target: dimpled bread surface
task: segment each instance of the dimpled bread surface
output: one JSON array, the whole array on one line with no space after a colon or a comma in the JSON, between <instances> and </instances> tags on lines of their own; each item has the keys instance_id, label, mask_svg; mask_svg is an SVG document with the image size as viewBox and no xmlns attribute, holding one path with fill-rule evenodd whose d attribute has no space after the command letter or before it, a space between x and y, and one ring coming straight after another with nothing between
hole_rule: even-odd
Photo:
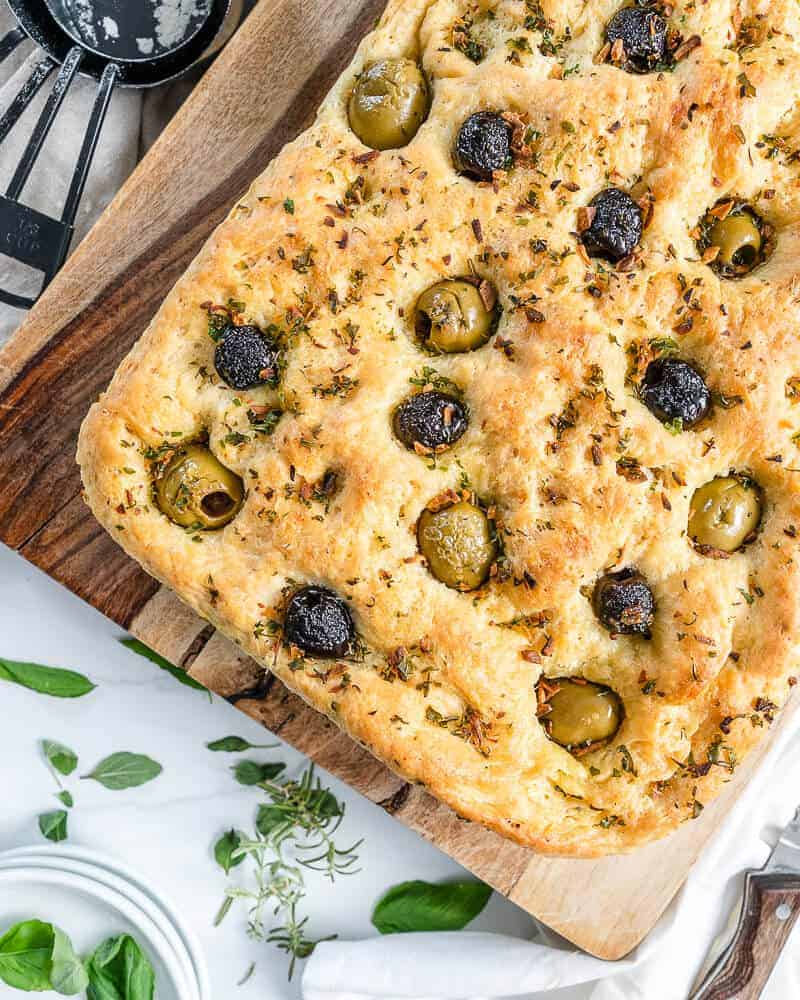
<instances>
[{"instance_id":1,"label":"dimpled bread surface","mask_svg":"<svg viewBox=\"0 0 800 1000\"><path fill-rule=\"evenodd\" d=\"M321 108L315 122L259 176L172 291L83 424L78 450L87 501L104 527L145 569L397 772L426 787L460 814L541 851L581 857L624 852L668 833L698 815L766 732L794 685L800 618L800 454L793 438L800 429L800 153L800 6L793 0L677 2L668 17L690 43L672 68L637 75L603 58L606 26L619 0L392 1ZM463 594L434 578L417 547L416 522L432 498L466 488L495 516L503 555L482 589ZM431 113L406 148L373 153L350 131L346 104L361 69L378 58L416 59L432 87ZM197 532L172 523L153 501L154 469L179 443L206 439L217 458L245 481L244 507L222 531ZM430 356L414 333L414 303L435 281L472 274L495 285L503 315L490 342L469 353ZM613 688L624 706L623 724L609 742L576 754L552 741L538 716L537 685L542 678L580 677ZM713 558L692 546L686 528L695 489L733 470L753 478L764 493L758 537L727 558ZM739 281L720 277L698 252L696 226L707 210L726 197L746 200L775 230L770 259ZM306 584L321 584L344 598L356 624L359 655L336 661L300 657L280 636L287 597ZM283 349L280 383L237 393L216 375L208 315L217 306L275 335ZM440 377L458 385L469 412L469 429L452 449L434 457L407 450L392 433L392 413L423 382ZM665 343L704 374L715 404L703 424L681 433L660 423L636 395L642 370ZM642 244L620 267L588 258L579 243L580 211L609 184L636 193L647 208ZM525 149L488 184L457 174L451 150L462 122L481 109L508 113L524 126ZM598 577L633 566L648 580L657 604L651 638L611 634L595 617L590 596ZM284 411L272 434L259 431L253 418L275 409ZM465 52L465 30L480 51Z\"/></svg>"}]
</instances>

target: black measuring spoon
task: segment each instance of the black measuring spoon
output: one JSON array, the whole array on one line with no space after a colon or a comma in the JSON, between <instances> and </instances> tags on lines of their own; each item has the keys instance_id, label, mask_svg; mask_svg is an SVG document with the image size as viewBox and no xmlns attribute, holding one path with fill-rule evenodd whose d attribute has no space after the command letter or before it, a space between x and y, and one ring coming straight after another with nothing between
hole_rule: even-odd
<instances>
[{"instance_id":1,"label":"black measuring spoon","mask_svg":"<svg viewBox=\"0 0 800 1000\"><path fill-rule=\"evenodd\" d=\"M5 193L0 195L0 253L43 273L42 292L65 260L73 234L75 218L113 90L117 87L150 88L180 77L198 63L217 38L229 12L232 0L198 0L183 24L168 19L171 5L167 0L147 0L137 3L126 0L5 0L19 24L0 39L0 63L24 41L31 38L44 52L0 119L0 145L57 66L59 71L29 140ZM23 190L72 81L78 73L95 78L99 84L61 216L58 220L20 202ZM36 300L0 288L0 303L28 310Z\"/></svg>"}]
</instances>

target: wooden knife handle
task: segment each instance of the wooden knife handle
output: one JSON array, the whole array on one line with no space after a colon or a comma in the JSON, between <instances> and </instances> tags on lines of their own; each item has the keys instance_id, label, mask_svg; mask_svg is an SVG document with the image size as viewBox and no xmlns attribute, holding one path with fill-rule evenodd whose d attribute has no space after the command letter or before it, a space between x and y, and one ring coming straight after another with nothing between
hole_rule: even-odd
<instances>
[{"instance_id":1,"label":"wooden knife handle","mask_svg":"<svg viewBox=\"0 0 800 1000\"><path fill-rule=\"evenodd\" d=\"M746 872L742 908L738 924L732 939L689 1000L758 1000L800 913L800 874L756 872Z\"/></svg>"}]
</instances>

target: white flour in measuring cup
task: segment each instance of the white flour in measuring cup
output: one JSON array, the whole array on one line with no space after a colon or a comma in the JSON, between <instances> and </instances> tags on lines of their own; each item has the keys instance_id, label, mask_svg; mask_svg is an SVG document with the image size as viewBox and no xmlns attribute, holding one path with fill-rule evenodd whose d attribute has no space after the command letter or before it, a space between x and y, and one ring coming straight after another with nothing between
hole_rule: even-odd
<instances>
[{"instance_id":1,"label":"white flour in measuring cup","mask_svg":"<svg viewBox=\"0 0 800 1000\"><path fill-rule=\"evenodd\" d=\"M212 0L143 0L143 13L137 21L149 24L152 32L135 39L138 56L146 57L161 51L168 51L177 47L195 30L199 23L209 12ZM88 44L103 50L105 44L116 42L120 37L120 23L114 15L129 0L66 0L66 5L79 33Z\"/></svg>"},{"instance_id":2,"label":"white flour in measuring cup","mask_svg":"<svg viewBox=\"0 0 800 1000\"><path fill-rule=\"evenodd\" d=\"M208 14L210 7L210 0L150 0L153 9L156 22L156 40L159 46L166 49L173 48L184 39L190 27L199 18ZM148 40L136 40L139 42Z\"/></svg>"}]
</instances>

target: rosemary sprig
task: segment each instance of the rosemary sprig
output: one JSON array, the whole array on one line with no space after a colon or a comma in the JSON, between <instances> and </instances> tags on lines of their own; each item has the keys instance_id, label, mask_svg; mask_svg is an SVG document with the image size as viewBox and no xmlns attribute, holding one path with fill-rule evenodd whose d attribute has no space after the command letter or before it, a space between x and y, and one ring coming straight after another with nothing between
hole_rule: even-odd
<instances>
[{"instance_id":1,"label":"rosemary sprig","mask_svg":"<svg viewBox=\"0 0 800 1000\"><path fill-rule=\"evenodd\" d=\"M357 873L357 852L362 840L346 848L339 848L334 839L344 817L344 807L314 774L314 766L310 764L298 780L266 779L256 785L266 793L268 801L258 808L254 834L243 837L231 855L232 860L248 857L253 861L253 881L250 887L229 886L215 923L220 924L237 898L248 902L248 934L256 940L271 943L290 955L289 976L291 980L298 959L306 959L319 941L306 935L307 917L298 917L298 906L307 894L303 869L322 873L333 882L337 876ZM270 929L264 927L268 911L281 922Z\"/></svg>"},{"instance_id":2,"label":"rosemary sprig","mask_svg":"<svg viewBox=\"0 0 800 1000\"><path fill-rule=\"evenodd\" d=\"M291 956L288 972L288 979L292 979L297 960L309 957L316 946L320 941L333 940L337 935L330 935L324 938L316 939L307 939L304 928L308 921L308 916L298 920L296 910L298 900L293 899L284 910L284 924L271 929L268 934L266 940Z\"/></svg>"}]
</instances>

